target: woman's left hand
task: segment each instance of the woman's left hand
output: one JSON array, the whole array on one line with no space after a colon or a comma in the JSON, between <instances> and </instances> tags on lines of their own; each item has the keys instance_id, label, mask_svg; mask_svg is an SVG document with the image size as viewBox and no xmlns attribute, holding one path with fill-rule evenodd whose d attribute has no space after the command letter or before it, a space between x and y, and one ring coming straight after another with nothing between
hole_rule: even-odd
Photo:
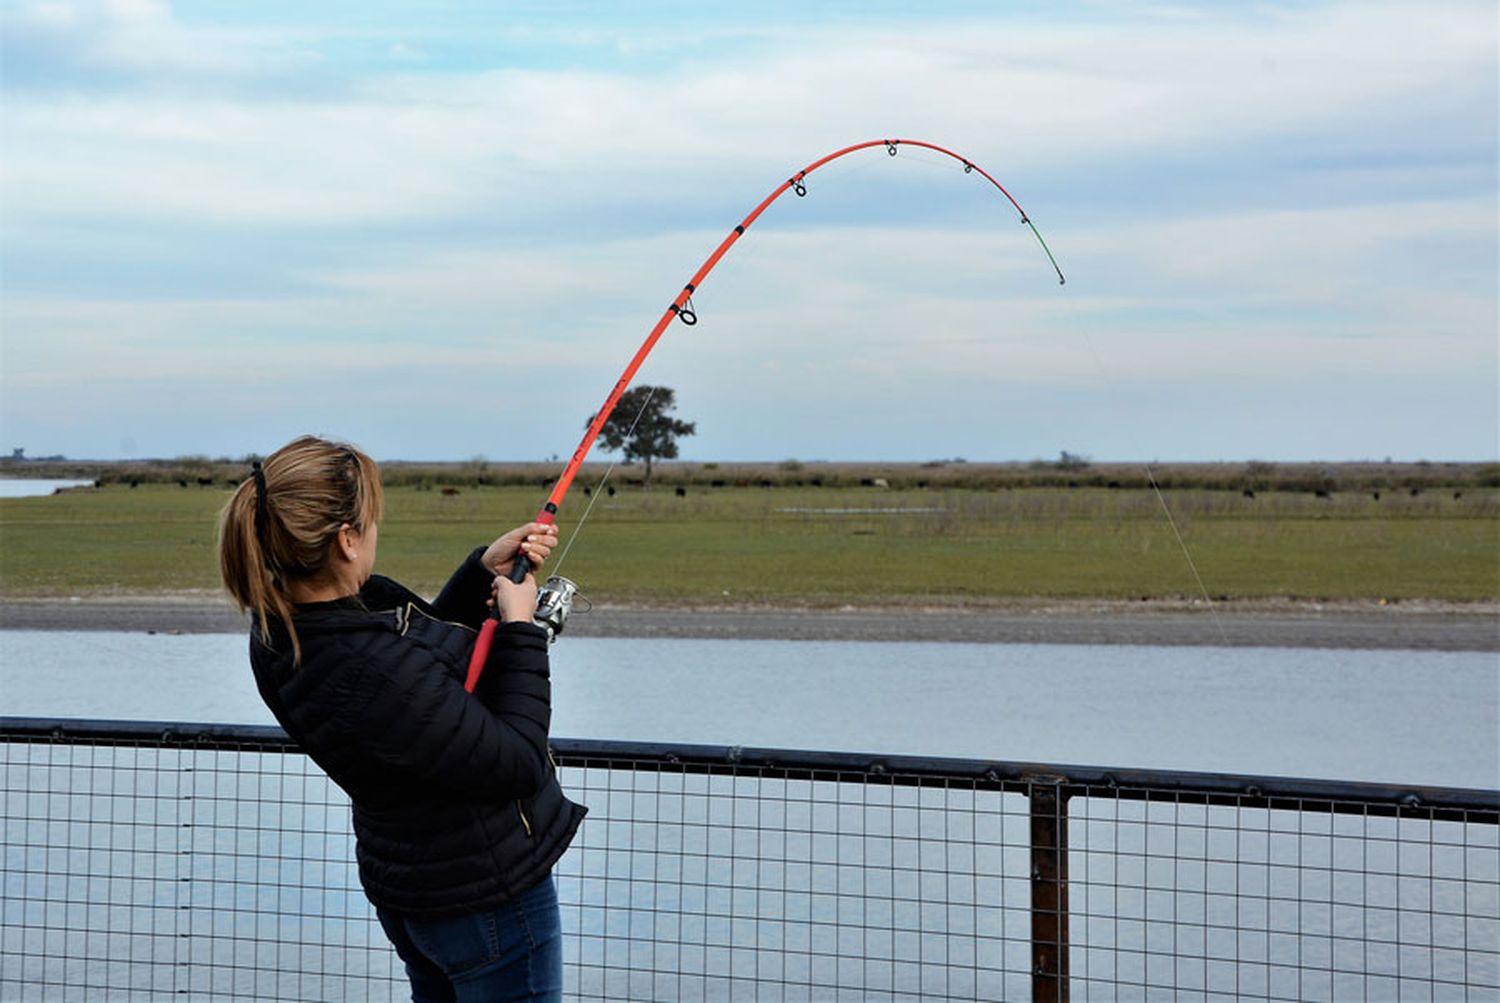
<instances>
[{"instance_id":1,"label":"woman's left hand","mask_svg":"<svg viewBox=\"0 0 1500 1003\"><path fill-rule=\"evenodd\" d=\"M509 576L517 553L524 555L534 570L539 569L558 543L556 525L533 522L517 528L496 539L486 550L482 557L483 564L499 576Z\"/></svg>"}]
</instances>

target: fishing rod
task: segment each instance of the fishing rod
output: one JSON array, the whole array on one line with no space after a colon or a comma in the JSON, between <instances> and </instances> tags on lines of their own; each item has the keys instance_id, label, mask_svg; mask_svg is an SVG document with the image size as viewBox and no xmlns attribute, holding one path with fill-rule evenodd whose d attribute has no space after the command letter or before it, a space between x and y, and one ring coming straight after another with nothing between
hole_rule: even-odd
<instances>
[{"instance_id":1,"label":"fishing rod","mask_svg":"<svg viewBox=\"0 0 1500 1003\"><path fill-rule=\"evenodd\" d=\"M591 420L580 442L534 520L547 526L555 523L557 513L582 464L626 389L668 326L676 319L691 327L698 321L691 297L724 256L771 204L791 190L799 197L807 196L806 178L819 168L850 154L883 146L890 157L895 157L903 145L937 152L961 163L965 174L978 174L1004 196L1019 214L1021 223L1031 230L1063 285L1067 281L1052 252L1030 218L1011 193L983 168L950 149L925 141L906 139L882 139L857 143L832 152L801 169L771 191L716 247L661 315ZM562 630L577 587L567 580L553 576L539 593L537 621L553 636ZM472 693L483 670L498 621L498 608L495 616L485 621L471 655L465 686ZM532 568L526 556L517 553L509 578L512 582L521 583Z\"/></svg>"}]
</instances>

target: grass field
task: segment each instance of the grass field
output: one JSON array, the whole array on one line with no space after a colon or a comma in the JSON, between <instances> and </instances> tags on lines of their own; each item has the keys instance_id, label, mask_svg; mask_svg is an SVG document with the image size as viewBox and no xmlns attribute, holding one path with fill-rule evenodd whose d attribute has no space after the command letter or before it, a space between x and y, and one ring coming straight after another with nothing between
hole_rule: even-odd
<instances>
[{"instance_id":1,"label":"grass field","mask_svg":"<svg viewBox=\"0 0 1500 1003\"><path fill-rule=\"evenodd\" d=\"M1126 487L916 488L694 486L680 498L669 485L647 490L621 486L615 497L600 497L561 569L599 601L722 603L966 602L1023 597L1173 598L1198 596L1198 584L1153 491ZM1494 600L1500 597L1500 489L1468 486L1456 498L1453 491L1332 492L1329 498L1298 492L1172 489L1164 495L1208 592L1217 598ZM218 589L213 526L228 489L144 483L135 489L118 483L41 498L0 500L0 596L96 595ZM545 492L539 486L465 487L455 496L417 486L389 487L378 570L432 592L467 550L532 517ZM580 489L570 496L561 521L565 542L588 504Z\"/></svg>"}]
</instances>

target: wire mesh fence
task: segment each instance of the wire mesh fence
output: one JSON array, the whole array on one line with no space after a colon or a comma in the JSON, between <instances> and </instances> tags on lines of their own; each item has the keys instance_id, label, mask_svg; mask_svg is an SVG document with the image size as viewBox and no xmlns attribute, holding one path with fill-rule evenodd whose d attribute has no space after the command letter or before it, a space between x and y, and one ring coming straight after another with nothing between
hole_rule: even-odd
<instances>
[{"instance_id":1,"label":"wire mesh fence","mask_svg":"<svg viewBox=\"0 0 1500 1003\"><path fill-rule=\"evenodd\" d=\"M577 1000L815 1000L1496 999L1500 989L1500 793L1050 766L559 740L554 746L565 789L592 812L556 873L562 903L568 995ZM406 999L406 982L356 882L346 799L277 729L0 719L0 848L0 999Z\"/></svg>"},{"instance_id":2,"label":"wire mesh fence","mask_svg":"<svg viewBox=\"0 0 1500 1003\"><path fill-rule=\"evenodd\" d=\"M719 768L676 760L638 759L562 759L571 787L602 816L587 825L564 883L565 924L576 938L574 991L583 999L932 1000L1018 999L1030 994L1030 908L1026 798L995 786L983 790L973 779L867 771L850 765L818 768L719 758Z\"/></svg>"},{"instance_id":3,"label":"wire mesh fence","mask_svg":"<svg viewBox=\"0 0 1500 1003\"><path fill-rule=\"evenodd\" d=\"M148 734L119 743L97 744L71 734L65 741L3 744L3 895L0 899L0 999L159 999L176 995L196 999L317 999L400 998L393 991L404 979L392 965L390 948L368 908L353 872L347 800L308 759L252 740L208 748Z\"/></svg>"},{"instance_id":4,"label":"wire mesh fence","mask_svg":"<svg viewBox=\"0 0 1500 1003\"><path fill-rule=\"evenodd\" d=\"M1494 810L1442 810L1410 794L1393 802L1303 794L1200 799L1147 789L1101 791L1087 787L1070 801L1071 984L1075 997L1088 999L1449 1000L1500 999L1500 851Z\"/></svg>"}]
</instances>

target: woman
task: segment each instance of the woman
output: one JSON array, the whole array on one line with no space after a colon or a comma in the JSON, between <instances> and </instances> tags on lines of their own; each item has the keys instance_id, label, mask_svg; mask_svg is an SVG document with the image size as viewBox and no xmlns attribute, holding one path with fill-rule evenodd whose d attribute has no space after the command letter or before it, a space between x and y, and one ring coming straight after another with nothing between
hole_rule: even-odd
<instances>
[{"instance_id":1,"label":"woman","mask_svg":"<svg viewBox=\"0 0 1500 1003\"><path fill-rule=\"evenodd\" d=\"M550 697L547 634L532 622L537 592L533 576L516 585L506 578L518 553L538 568L556 545L555 528L532 522L472 552L430 604L391 579L372 574L383 506L378 467L365 454L345 444L304 436L276 451L241 484L220 516L219 542L222 579L241 609L255 614L249 653L259 692L286 732L351 797L360 880L410 976L413 1001L561 999L560 913L550 871L571 840L586 810L563 797L549 753ZM467 693L462 684L477 631L492 606L501 620L477 690Z\"/></svg>"}]
</instances>

